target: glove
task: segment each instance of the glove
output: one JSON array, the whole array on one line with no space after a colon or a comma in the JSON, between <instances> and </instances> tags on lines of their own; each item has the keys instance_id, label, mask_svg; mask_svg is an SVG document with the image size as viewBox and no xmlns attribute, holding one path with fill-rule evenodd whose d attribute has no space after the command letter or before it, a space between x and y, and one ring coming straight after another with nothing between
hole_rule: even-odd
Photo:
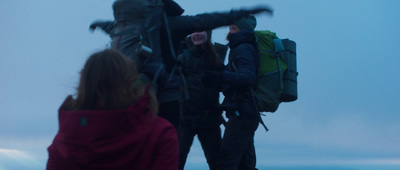
<instances>
[{"instance_id":1,"label":"glove","mask_svg":"<svg viewBox=\"0 0 400 170\"><path fill-rule=\"evenodd\" d=\"M264 6L260 5L252 8L247 9L247 13L250 14L257 14L262 12L266 12L271 15L273 15L273 9L271 7L267 6Z\"/></svg>"},{"instance_id":2,"label":"glove","mask_svg":"<svg viewBox=\"0 0 400 170\"><path fill-rule=\"evenodd\" d=\"M90 24L89 30L92 31L93 31L97 28L95 27L100 27L104 25L104 21L94 21L94 22Z\"/></svg>"},{"instance_id":3,"label":"glove","mask_svg":"<svg viewBox=\"0 0 400 170\"><path fill-rule=\"evenodd\" d=\"M212 71L210 72L206 72L206 75L203 77L201 81L203 85L208 86L214 86L222 84L222 72L220 71Z\"/></svg>"},{"instance_id":4,"label":"glove","mask_svg":"<svg viewBox=\"0 0 400 170\"><path fill-rule=\"evenodd\" d=\"M105 32L109 34L111 34L114 24L112 21L95 21L90 25L89 29L90 31L94 31L97 27L99 27Z\"/></svg>"}]
</instances>

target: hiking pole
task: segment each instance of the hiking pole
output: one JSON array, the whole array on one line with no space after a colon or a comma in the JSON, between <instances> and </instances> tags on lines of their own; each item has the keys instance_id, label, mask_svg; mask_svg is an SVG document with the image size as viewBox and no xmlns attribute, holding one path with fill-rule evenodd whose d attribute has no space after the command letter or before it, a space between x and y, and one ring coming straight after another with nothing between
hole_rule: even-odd
<instances>
[{"instance_id":1,"label":"hiking pole","mask_svg":"<svg viewBox=\"0 0 400 170\"><path fill-rule=\"evenodd\" d=\"M252 98L252 100L256 110L259 114L259 117L260 121L259 119L261 126L262 124L265 129L267 133L269 130L265 124L261 116L262 114L259 110L258 106L256 102L255 93L254 88L253 90L250 86L249 90L250 88L250 94Z\"/></svg>"},{"instance_id":2,"label":"hiking pole","mask_svg":"<svg viewBox=\"0 0 400 170\"><path fill-rule=\"evenodd\" d=\"M260 124L262 124L266 131L267 133L269 130L263 121L261 116L261 112L260 114Z\"/></svg>"},{"instance_id":3,"label":"hiking pole","mask_svg":"<svg viewBox=\"0 0 400 170\"><path fill-rule=\"evenodd\" d=\"M259 110L259 107L257 103L256 104L255 92L253 88L251 87L249 87L250 93L250 95L252 99L254 105L257 112L258 114L259 112L259 119L261 120L259 120L261 124L262 124L266 131L267 133L269 130L263 121L261 115L262 114ZM238 70L234 62L232 60L232 66L235 71L238 72Z\"/></svg>"}]
</instances>

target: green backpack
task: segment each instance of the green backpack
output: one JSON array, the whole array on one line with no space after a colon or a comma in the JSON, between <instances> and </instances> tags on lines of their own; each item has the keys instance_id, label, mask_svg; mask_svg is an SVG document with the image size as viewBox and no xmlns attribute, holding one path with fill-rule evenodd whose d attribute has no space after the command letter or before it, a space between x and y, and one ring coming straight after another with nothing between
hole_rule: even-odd
<instances>
[{"instance_id":1,"label":"green backpack","mask_svg":"<svg viewBox=\"0 0 400 170\"><path fill-rule=\"evenodd\" d=\"M257 82L255 88L251 88L253 98L256 103L257 107L260 112L275 112L281 102L291 102L297 100L297 74L298 76L296 65L296 43L288 39L279 39L274 32L267 30L260 31L254 31L259 52L259 68L257 78Z\"/></svg>"}]
</instances>

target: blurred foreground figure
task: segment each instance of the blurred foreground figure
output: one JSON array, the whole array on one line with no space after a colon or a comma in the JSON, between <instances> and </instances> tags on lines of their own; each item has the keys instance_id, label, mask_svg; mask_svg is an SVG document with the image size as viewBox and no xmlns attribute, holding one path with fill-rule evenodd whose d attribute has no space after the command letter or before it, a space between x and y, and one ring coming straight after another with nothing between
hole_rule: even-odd
<instances>
[{"instance_id":1,"label":"blurred foreground figure","mask_svg":"<svg viewBox=\"0 0 400 170\"><path fill-rule=\"evenodd\" d=\"M158 106L155 95L150 86L145 86L139 80L136 68L132 61L116 50L104 50L90 56L81 72L81 76L76 98L69 95L59 109L59 130L48 150L49 156L46 169L50 170L97 169L124 169L147 170L151 169L174 170L178 169L178 142L175 128L166 120L157 116Z\"/></svg>"}]
</instances>

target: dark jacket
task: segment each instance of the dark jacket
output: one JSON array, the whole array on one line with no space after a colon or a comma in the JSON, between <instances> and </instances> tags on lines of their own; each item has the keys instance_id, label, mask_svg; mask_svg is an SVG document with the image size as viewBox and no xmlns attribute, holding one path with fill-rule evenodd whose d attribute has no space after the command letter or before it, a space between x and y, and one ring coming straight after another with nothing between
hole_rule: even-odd
<instances>
[{"instance_id":1,"label":"dark jacket","mask_svg":"<svg viewBox=\"0 0 400 170\"><path fill-rule=\"evenodd\" d=\"M148 112L147 105L148 98L146 94L125 110L100 111L102 110L75 111L68 111L66 105L73 97L68 97L59 110L59 130L51 145L48 147L49 157L46 170L103 169L110 169L165 170L174 170L178 169L178 143L176 130L169 122Z\"/></svg>"},{"instance_id":2,"label":"dark jacket","mask_svg":"<svg viewBox=\"0 0 400 170\"><path fill-rule=\"evenodd\" d=\"M221 121L221 112L219 106L219 94L220 88L216 86L204 86L201 81L206 74L206 72L215 71L221 71L223 68L223 62L225 57L226 51L228 47L217 43L213 45L216 53L214 57L214 50L208 46L208 41L206 45L201 45L197 46L193 45L192 40L189 38L185 43L186 47L183 51L183 53L179 55L179 60L181 64L183 74L186 80L189 95L188 99L184 100L183 107L183 123L192 126L199 126L204 127L220 125Z\"/></svg>"},{"instance_id":3,"label":"dark jacket","mask_svg":"<svg viewBox=\"0 0 400 170\"><path fill-rule=\"evenodd\" d=\"M222 58L218 53L214 58L213 51L208 47L208 43L206 46L201 45L195 47L190 39L186 41L187 47L179 57L180 62L182 66L182 71L186 79L188 89L190 98L184 101L186 106L192 110L205 110L214 109L218 107L219 101L219 87L215 86L208 87L202 84L201 80L206 74L206 72L222 70L223 68L223 61L224 55Z\"/></svg>"},{"instance_id":4,"label":"dark jacket","mask_svg":"<svg viewBox=\"0 0 400 170\"><path fill-rule=\"evenodd\" d=\"M247 10L232 10L229 12L219 12L199 14L194 16L172 16L168 17L168 22L169 28L171 35L171 41L169 41L167 31L166 22L163 22L163 28L161 32L161 49L166 68L168 73L172 71L176 63L176 59L172 56L170 42L172 42L172 46L175 54L177 50L181 41L185 40L185 37L194 32L200 32L206 30L210 30L214 29L218 27L231 25L235 21L247 15ZM164 97L169 98L175 98L174 96L178 95L178 90L181 89L181 77L176 73L170 81L168 87L164 89L159 91L160 94L164 93ZM163 100L163 97L162 98L159 100Z\"/></svg>"},{"instance_id":5,"label":"dark jacket","mask_svg":"<svg viewBox=\"0 0 400 170\"><path fill-rule=\"evenodd\" d=\"M229 54L229 62L224 71L223 72L223 87L222 91L225 97L222 107L225 109L236 109L237 102L246 101L251 101L251 97L248 89L256 84L258 64L254 33L250 31L244 30L235 34L228 34L229 42L229 46L231 50ZM237 71L234 70L233 65L236 65Z\"/></svg>"}]
</instances>

